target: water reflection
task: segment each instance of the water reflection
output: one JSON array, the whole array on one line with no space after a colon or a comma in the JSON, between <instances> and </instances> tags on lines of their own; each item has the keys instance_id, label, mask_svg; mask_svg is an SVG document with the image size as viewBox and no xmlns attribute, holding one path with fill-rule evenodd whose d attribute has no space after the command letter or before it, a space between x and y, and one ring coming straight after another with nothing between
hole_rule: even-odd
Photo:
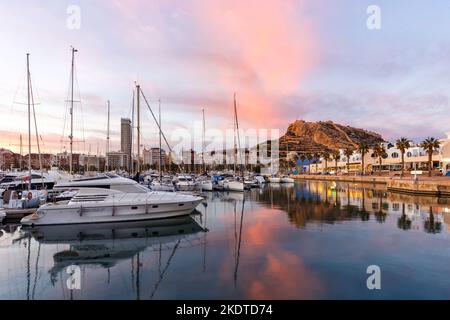
<instances>
[{"instance_id":1,"label":"water reflection","mask_svg":"<svg viewBox=\"0 0 450 320\"><path fill-rule=\"evenodd\" d=\"M41 245L47 248L56 247L56 251L52 255L52 265L47 271L50 277L50 283L55 288L60 281L63 291L68 291L68 298L73 299L74 289L66 286L67 275L69 269L75 266L82 270L82 278L86 278L86 271L94 271L100 269L108 270L107 284L110 284L110 270L125 262L129 262L129 270L132 286L136 299L141 299L141 270L143 266L143 251L157 253L158 275L150 294L147 298L153 298L177 251L183 247L199 246L202 242L202 238L196 235L200 233L206 233L207 229L203 227L191 217L180 217L176 218L149 221L114 224L87 224L60 226L41 226L28 229L17 227L8 228L2 233L3 237L9 232L9 239L11 245L18 244L26 246L26 299L34 299L39 276L39 267L41 256ZM167 252L168 256L165 263L162 258L163 252Z\"/></svg>"},{"instance_id":2,"label":"water reflection","mask_svg":"<svg viewBox=\"0 0 450 320\"><path fill-rule=\"evenodd\" d=\"M442 225L450 211L450 199L406 195L389 193L383 185L327 182L313 181L302 181L295 185L279 186L274 187L270 185L261 191L252 194L253 199L264 203L272 208L279 209L287 212L290 222L298 227L305 227L309 222L334 223L358 219L364 222L372 219L381 224L385 223L388 215L398 215L397 225L401 230L422 229L428 233L438 233L442 231Z\"/></svg>"}]
</instances>

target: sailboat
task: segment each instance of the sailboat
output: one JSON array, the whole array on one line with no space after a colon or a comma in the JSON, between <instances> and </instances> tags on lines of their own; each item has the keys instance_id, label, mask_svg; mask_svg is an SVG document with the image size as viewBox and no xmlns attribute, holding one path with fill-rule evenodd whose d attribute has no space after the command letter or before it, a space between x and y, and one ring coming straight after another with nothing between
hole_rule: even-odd
<instances>
[{"instance_id":1,"label":"sailboat","mask_svg":"<svg viewBox=\"0 0 450 320\"><path fill-rule=\"evenodd\" d=\"M203 121L202 130L203 128L202 137L202 163L203 171L204 171L206 175L206 180L205 178L201 179L201 177L199 180L202 192L203 191L213 191L213 185L212 181L208 176L206 173L205 158L204 160L205 150L205 112L203 108L202 111L202 115Z\"/></svg>"},{"instance_id":2,"label":"sailboat","mask_svg":"<svg viewBox=\"0 0 450 320\"><path fill-rule=\"evenodd\" d=\"M31 77L29 65L29 53L27 53L27 95L28 117L28 175L21 176L19 180L22 179L22 184L27 184L27 191L23 190L20 194L14 187L14 183L10 186L11 188L4 191L2 197L3 208L0 209L0 215L5 218L16 219L35 212L39 206L47 201L47 194L46 190L32 190L33 180L34 176L32 172L31 159L31 113L33 109L35 125L36 127L36 118L34 112L34 101L31 83ZM36 134L37 132L37 126L36 128Z\"/></svg>"},{"instance_id":3,"label":"sailboat","mask_svg":"<svg viewBox=\"0 0 450 320\"><path fill-rule=\"evenodd\" d=\"M244 190L244 184L242 174L242 164L241 166L241 176L239 181L237 177L234 177L226 179L225 178L224 185L224 189L230 191L234 191L243 192ZM234 96L234 110L233 125L235 133L234 138L234 166L236 170L237 158L238 147L236 144L236 133L238 138L239 150L240 150L239 126L238 121L237 110L236 95L235 93Z\"/></svg>"},{"instance_id":4,"label":"sailboat","mask_svg":"<svg viewBox=\"0 0 450 320\"><path fill-rule=\"evenodd\" d=\"M159 126L158 124L159 130L159 147L158 170L159 172L158 179L154 179L152 180L150 185L150 189L154 191L162 191L171 192L175 191L175 190L174 186L170 177L165 177L163 176L162 167L162 133L161 124L162 126L161 119L161 100L159 100Z\"/></svg>"}]
</instances>

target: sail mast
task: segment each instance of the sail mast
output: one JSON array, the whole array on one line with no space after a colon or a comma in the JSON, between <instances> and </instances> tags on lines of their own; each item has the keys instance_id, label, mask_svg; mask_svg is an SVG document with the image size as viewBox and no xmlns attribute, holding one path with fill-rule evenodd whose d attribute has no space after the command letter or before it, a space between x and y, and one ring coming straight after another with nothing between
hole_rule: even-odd
<instances>
[{"instance_id":1,"label":"sail mast","mask_svg":"<svg viewBox=\"0 0 450 320\"><path fill-rule=\"evenodd\" d=\"M106 166L105 172L109 171L109 162L108 155L110 151L110 100L108 100L107 103L108 107L108 111L107 128L107 135L106 154Z\"/></svg>"},{"instance_id":2,"label":"sail mast","mask_svg":"<svg viewBox=\"0 0 450 320\"><path fill-rule=\"evenodd\" d=\"M28 114L28 149L29 155L28 159L29 179L28 189L30 192L31 188L31 107L30 86L30 80L29 59L29 53L27 53L27 94Z\"/></svg>"},{"instance_id":3,"label":"sail mast","mask_svg":"<svg viewBox=\"0 0 450 320\"><path fill-rule=\"evenodd\" d=\"M71 49L72 53L71 68L71 89L70 110L70 116L71 120L70 129L70 137L69 135L70 143L70 150L69 169L69 173L73 175L73 122L74 100L74 66L75 52L79 52L73 46Z\"/></svg>"},{"instance_id":4,"label":"sail mast","mask_svg":"<svg viewBox=\"0 0 450 320\"><path fill-rule=\"evenodd\" d=\"M137 173L139 173L141 168L140 167L140 86L138 83L136 86L136 91L137 91L136 95L137 101Z\"/></svg>"},{"instance_id":5,"label":"sail mast","mask_svg":"<svg viewBox=\"0 0 450 320\"><path fill-rule=\"evenodd\" d=\"M236 94L235 92L234 95L234 107L235 123L237 135L238 145L239 145L239 149L241 149L239 131L239 125L237 111ZM241 174L243 177L242 159L242 155L240 151L239 152L241 162L240 166L241 170ZM237 158L237 151L236 153L236 160Z\"/></svg>"},{"instance_id":6,"label":"sail mast","mask_svg":"<svg viewBox=\"0 0 450 320\"><path fill-rule=\"evenodd\" d=\"M202 139L202 159L203 171L206 172L205 162L204 158L205 148L205 112L203 107L202 109L202 113L203 123L202 128L203 126Z\"/></svg>"},{"instance_id":7,"label":"sail mast","mask_svg":"<svg viewBox=\"0 0 450 320\"><path fill-rule=\"evenodd\" d=\"M234 165L233 170L235 175L236 170L237 158L237 153L236 134L236 95L234 92L234 107L233 126L233 132L234 132L233 136L234 142Z\"/></svg>"},{"instance_id":8,"label":"sail mast","mask_svg":"<svg viewBox=\"0 0 450 320\"><path fill-rule=\"evenodd\" d=\"M20 171L24 170L23 169L23 147L22 138L22 134L20 134Z\"/></svg>"},{"instance_id":9,"label":"sail mast","mask_svg":"<svg viewBox=\"0 0 450 320\"><path fill-rule=\"evenodd\" d=\"M159 100L159 175L160 183L162 183L162 148L161 129L161 100Z\"/></svg>"}]
</instances>

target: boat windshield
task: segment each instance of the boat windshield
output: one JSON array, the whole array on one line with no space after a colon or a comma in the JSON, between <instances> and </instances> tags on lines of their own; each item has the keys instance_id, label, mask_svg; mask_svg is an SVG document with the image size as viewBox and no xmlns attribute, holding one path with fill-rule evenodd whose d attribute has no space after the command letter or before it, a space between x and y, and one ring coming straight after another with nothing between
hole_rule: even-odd
<instances>
[{"instance_id":1,"label":"boat windshield","mask_svg":"<svg viewBox=\"0 0 450 320\"><path fill-rule=\"evenodd\" d=\"M146 187L139 184L121 184L117 185L111 185L111 189L127 193L144 193L151 192L149 191L151 190Z\"/></svg>"}]
</instances>

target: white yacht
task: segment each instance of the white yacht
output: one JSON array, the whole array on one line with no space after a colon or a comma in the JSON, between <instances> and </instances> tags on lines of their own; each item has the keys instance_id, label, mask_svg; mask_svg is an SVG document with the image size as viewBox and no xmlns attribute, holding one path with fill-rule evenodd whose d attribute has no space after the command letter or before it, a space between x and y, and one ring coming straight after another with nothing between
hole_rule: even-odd
<instances>
[{"instance_id":1,"label":"white yacht","mask_svg":"<svg viewBox=\"0 0 450 320\"><path fill-rule=\"evenodd\" d=\"M193 191L196 189L197 185L192 177L188 175L178 175L174 180L176 186L178 190L183 191Z\"/></svg>"},{"instance_id":2,"label":"white yacht","mask_svg":"<svg viewBox=\"0 0 450 320\"><path fill-rule=\"evenodd\" d=\"M200 182L201 184L201 190L204 191L213 191L213 184L211 180L204 180Z\"/></svg>"},{"instance_id":3,"label":"white yacht","mask_svg":"<svg viewBox=\"0 0 450 320\"><path fill-rule=\"evenodd\" d=\"M29 189L30 180L30 176L28 172L22 173L15 172L7 174L0 180L0 189L8 190L8 189L21 191ZM55 183L55 179L47 173L35 172L33 171L31 174L31 189L52 189Z\"/></svg>"},{"instance_id":4,"label":"white yacht","mask_svg":"<svg viewBox=\"0 0 450 320\"><path fill-rule=\"evenodd\" d=\"M163 178L162 182L156 179L155 179L149 184L149 188L153 191L157 191L174 192L175 190L174 186L170 178Z\"/></svg>"},{"instance_id":5,"label":"white yacht","mask_svg":"<svg viewBox=\"0 0 450 320\"><path fill-rule=\"evenodd\" d=\"M279 183L281 182L281 178L280 177L272 176L273 177L269 177L269 183Z\"/></svg>"},{"instance_id":6,"label":"white yacht","mask_svg":"<svg viewBox=\"0 0 450 320\"><path fill-rule=\"evenodd\" d=\"M20 222L24 225L34 226L43 225L72 224L90 223L134 221L165 218L178 216L189 215L203 199L197 196L165 192L154 192L132 180L114 175L109 174L91 178L81 179L56 185L54 189L69 190L79 190L71 200L47 204L40 207L35 214L24 217Z\"/></svg>"},{"instance_id":7,"label":"white yacht","mask_svg":"<svg viewBox=\"0 0 450 320\"><path fill-rule=\"evenodd\" d=\"M244 183L240 181L238 181L233 178L228 178L224 180L224 189L228 191L232 191L243 192L244 190Z\"/></svg>"}]
</instances>

